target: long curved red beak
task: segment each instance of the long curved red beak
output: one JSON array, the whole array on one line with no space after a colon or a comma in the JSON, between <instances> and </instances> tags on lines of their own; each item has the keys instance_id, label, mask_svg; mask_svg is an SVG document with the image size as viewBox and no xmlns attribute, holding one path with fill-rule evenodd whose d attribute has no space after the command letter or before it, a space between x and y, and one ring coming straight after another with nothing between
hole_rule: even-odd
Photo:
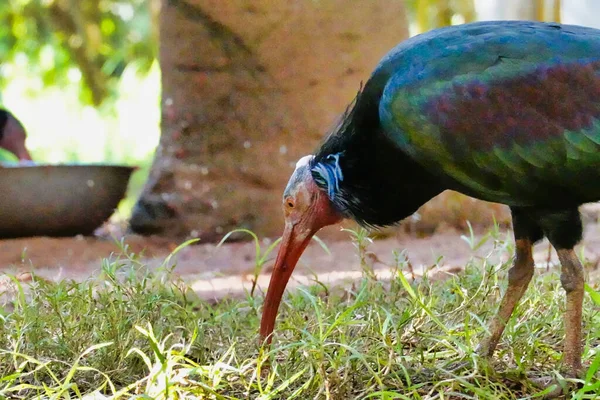
<instances>
[{"instance_id":1,"label":"long curved red beak","mask_svg":"<svg viewBox=\"0 0 600 400\"><path fill-rule=\"evenodd\" d=\"M293 210L284 211L286 222L279 251L275 263L264 304L260 330L261 339L268 345L271 343L275 322L282 297L290 277L300 257L315 233L325 226L334 224L342 220L342 215L335 210L327 195L318 188L308 170L297 167L283 195L295 197L297 207Z\"/></svg>"},{"instance_id":2,"label":"long curved red beak","mask_svg":"<svg viewBox=\"0 0 600 400\"><path fill-rule=\"evenodd\" d=\"M262 340L266 339L266 343L270 344L279 307L282 297L290 277L300 257L316 231L311 230L304 234L299 232L301 227L286 223L280 247L272 273L264 305L260 329L260 335Z\"/></svg>"}]
</instances>

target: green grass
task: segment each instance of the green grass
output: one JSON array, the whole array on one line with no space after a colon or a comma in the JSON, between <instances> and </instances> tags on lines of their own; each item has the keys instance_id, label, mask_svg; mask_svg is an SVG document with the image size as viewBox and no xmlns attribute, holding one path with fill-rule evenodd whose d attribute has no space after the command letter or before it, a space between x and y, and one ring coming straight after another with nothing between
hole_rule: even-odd
<instances>
[{"instance_id":1,"label":"green grass","mask_svg":"<svg viewBox=\"0 0 600 400\"><path fill-rule=\"evenodd\" d=\"M486 259L474 260L466 266L466 273L438 282L426 278L410 284L401 272L406 262L398 261L396 278L389 282L379 281L369 272L363 280L350 287L333 289L317 284L287 294L282 305L272 349L259 346L257 334L263 297L259 292L239 300L227 299L214 303L199 300L185 283L175 278L169 260L161 270L151 275L125 247L122 254L103 261L101 276L81 283L70 281L51 283L35 278L28 294L20 289L0 312L0 398L38 398L42 399L97 398L181 399L185 398L234 399L498 399L536 398L542 392L526 380L526 374L553 375L561 354L563 293L556 272L537 275L507 328L491 366L477 356L475 350L505 288L506 265L490 265ZM599 383L593 376L600 362L598 355L600 328L597 293L590 288L583 311L586 330L584 361L591 364L586 386L573 393L576 399L594 398ZM496 238L496 251L510 250L512 245ZM358 242L357 251L366 251Z\"/></svg>"}]
</instances>

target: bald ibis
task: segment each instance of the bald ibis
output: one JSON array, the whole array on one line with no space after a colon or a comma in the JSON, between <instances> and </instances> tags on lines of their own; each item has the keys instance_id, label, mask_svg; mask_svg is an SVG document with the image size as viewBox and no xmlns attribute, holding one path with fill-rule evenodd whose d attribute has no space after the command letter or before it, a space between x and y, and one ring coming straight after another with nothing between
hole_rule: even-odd
<instances>
[{"instance_id":1,"label":"bald ibis","mask_svg":"<svg viewBox=\"0 0 600 400\"><path fill-rule=\"evenodd\" d=\"M582 303L584 292L584 271L573 249L582 237L582 225L578 209L581 204L600 200L600 31L584 27L524 21L497 21L475 23L437 29L402 42L383 58L336 126L316 152L299 160L283 194L284 232L265 300L260 330L261 337L270 343L280 301L292 271L311 238L321 228L349 218L371 228L395 224L413 213L423 204L444 190L451 189L479 199L506 204L511 209L517 255L508 275L508 287L489 329L490 335L479 348L484 356L491 357L508 320L535 272L531 246L545 236L556 250L562 267L561 280L566 296L563 368L573 376L581 371L582 335Z\"/></svg>"},{"instance_id":2,"label":"bald ibis","mask_svg":"<svg viewBox=\"0 0 600 400\"><path fill-rule=\"evenodd\" d=\"M17 118L10 112L4 109L0 109L0 147L14 154L20 160L25 161L32 161L31 157L25 145L26 136L26 132L23 126Z\"/></svg>"}]
</instances>

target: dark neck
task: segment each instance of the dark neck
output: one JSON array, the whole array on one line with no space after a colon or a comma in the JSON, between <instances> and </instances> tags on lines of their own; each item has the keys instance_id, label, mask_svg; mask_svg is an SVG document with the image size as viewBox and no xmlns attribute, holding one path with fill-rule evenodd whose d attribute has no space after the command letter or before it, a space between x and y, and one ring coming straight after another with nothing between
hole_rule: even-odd
<instances>
[{"instance_id":1,"label":"dark neck","mask_svg":"<svg viewBox=\"0 0 600 400\"><path fill-rule=\"evenodd\" d=\"M3 137L4 129L8 121L10 115L6 110L0 109L0 139Z\"/></svg>"},{"instance_id":2,"label":"dark neck","mask_svg":"<svg viewBox=\"0 0 600 400\"><path fill-rule=\"evenodd\" d=\"M378 106L382 91L375 88L370 88L368 82L364 91L358 95L354 103L345 114L336 130L328 137L311 162L313 178L319 187L327 192L336 209L347 218L351 218L364 225L383 226L394 224L409 216L430 199L445 189L438 180L404 153L384 135L379 119Z\"/></svg>"}]
</instances>

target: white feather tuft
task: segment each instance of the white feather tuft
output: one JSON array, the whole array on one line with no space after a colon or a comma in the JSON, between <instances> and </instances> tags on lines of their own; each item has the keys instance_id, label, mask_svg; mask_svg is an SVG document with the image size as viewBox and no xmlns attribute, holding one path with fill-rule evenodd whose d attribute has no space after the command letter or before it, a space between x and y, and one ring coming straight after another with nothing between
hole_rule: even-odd
<instances>
[{"instance_id":1,"label":"white feather tuft","mask_svg":"<svg viewBox=\"0 0 600 400\"><path fill-rule=\"evenodd\" d=\"M299 159L297 163L296 164L296 170L300 168L300 167L307 166L314 157L314 155L308 155Z\"/></svg>"}]
</instances>

